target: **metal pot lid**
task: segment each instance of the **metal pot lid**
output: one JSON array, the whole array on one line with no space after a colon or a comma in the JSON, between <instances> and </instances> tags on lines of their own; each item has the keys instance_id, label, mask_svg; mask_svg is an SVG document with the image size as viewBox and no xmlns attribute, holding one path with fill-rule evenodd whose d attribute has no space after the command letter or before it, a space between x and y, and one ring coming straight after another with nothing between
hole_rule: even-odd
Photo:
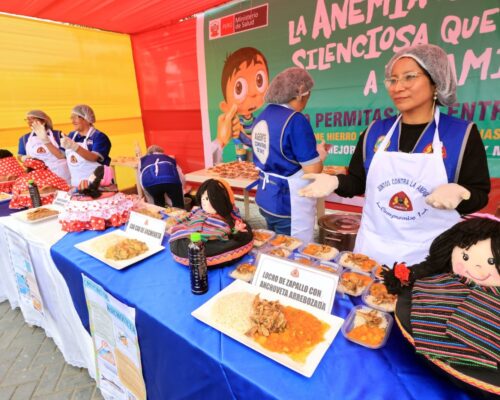
<instances>
[{"instance_id":1,"label":"metal pot lid","mask_svg":"<svg viewBox=\"0 0 500 400\"><path fill-rule=\"evenodd\" d=\"M326 215L320 218L318 222L319 226L327 230L340 233L351 234L356 234L359 228L361 219L361 215L355 214L329 214L331 215Z\"/></svg>"}]
</instances>

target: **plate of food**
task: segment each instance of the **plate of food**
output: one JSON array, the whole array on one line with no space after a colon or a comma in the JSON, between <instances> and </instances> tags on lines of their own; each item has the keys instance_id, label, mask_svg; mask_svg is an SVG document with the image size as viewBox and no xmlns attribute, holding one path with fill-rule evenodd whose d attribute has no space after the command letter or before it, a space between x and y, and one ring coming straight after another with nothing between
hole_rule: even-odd
<instances>
[{"instance_id":1,"label":"plate of food","mask_svg":"<svg viewBox=\"0 0 500 400\"><path fill-rule=\"evenodd\" d=\"M120 270L147 258L155 254L165 248L159 244L152 242L147 243L132 236L127 234L123 231L119 230L115 230L106 234L98 236L86 241L76 244L75 247L108 265L115 269Z\"/></svg>"},{"instance_id":2,"label":"plate of food","mask_svg":"<svg viewBox=\"0 0 500 400\"><path fill-rule=\"evenodd\" d=\"M13 217L21 221L29 224L42 222L51 219L55 218L59 215L60 211L56 206L50 205L46 205L41 207L33 208L29 209L18 212L12 214Z\"/></svg>"},{"instance_id":3,"label":"plate of food","mask_svg":"<svg viewBox=\"0 0 500 400\"><path fill-rule=\"evenodd\" d=\"M357 253L348 252L344 252L340 254L339 260L339 264L350 269L359 271L367 273L371 273L374 269L379 267L380 265L377 261L363 254Z\"/></svg>"},{"instance_id":4,"label":"plate of food","mask_svg":"<svg viewBox=\"0 0 500 400\"><path fill-rule=\"evenodd\" d=\"M254 247L260 247L266 243L275 236L275 233L272 231L264 229L255 229L254 231L253 229L254 241Z\"/></svg>"},{"instance_id":5,"label":"plate of food","mask_svg":"<svg viewBox=\"0 0 500 400\"><path fill-rule=\"evenodd\" d=\"M369 275L348 270L344 270L340 277L340 281L337 289L339 292L348 294L354 296L360 296L365 288L374 281Z\"/></svg>"},{"instance_id":6,"label":"plate of food","mask_svg":"<svg viewBox=\"0 0 500 400\"><path fill-rule=\"evenodd\" d=\"M290 236L279 234L278 234L268 243L273 246L285 248L286 249L292 251L296 249L302 245L302 241L299 240Z\"/></svg>"},{"instance_id":7,"label":"plate of food","mask_svg":"<svg viewBox=\"0 0 500 400\"><path fill-rule=\"evenodd\" d=\"M277 362L307 377L311 377L342 325L343 319L307 306L301 303L254 286L240 280L236 280L192 313L194 317L241 343Z\"/></svg>"},{"instance_id":8,"label":"plate of food","mask_svg":"<svg viewBox=\"0 0 500 400\"><path fill-rule=\"evenodd\" d=\"M302 254L321 260L327 261L331 260L335 258L339 252L336 248L327 245L314 243L309 243L309 244L301 246L298 251Z\"/></svg>"},{"instance_id":9,"label":"plate of food","mask_svg":"<svg viewBox=\"0 0 500 400\"><path fill-rule=\"evenodd\" d=\"M363 301L369 306L376 309L387 312L394 312L397 300L397 295L389 294L384 284L380 282L372 282L369 286L364 289L362 296Z\"/></svg>"},{"instance_id":10,"label":"plate of food","mask_svg":"<svg viewBox=\"0 0 500 400\"><path fill-rule=\"evenodd\" d=\"M10 201L13 195L5 192L0 192L0 203L3 203L7 201Z\"/></svg>"},{"instance_id":11,"label":"plate of food","mask_svg":"<svg viewBox=\"0 0 500 400\"><path fill-rule=\"evenodd\" d=\"M366 347L373 349L377 349L381 347L386 343L392 326L393 320L389 314L363 305L358 305L351 310L342 328L343 335L349 340Z\"/></svg>"}]
</instances>

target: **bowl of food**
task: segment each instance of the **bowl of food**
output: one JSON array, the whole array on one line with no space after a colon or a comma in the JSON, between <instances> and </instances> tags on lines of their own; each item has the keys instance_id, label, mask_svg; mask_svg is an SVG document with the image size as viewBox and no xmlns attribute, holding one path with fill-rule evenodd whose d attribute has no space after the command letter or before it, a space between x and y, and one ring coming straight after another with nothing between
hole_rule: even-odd
<instances>
[{"instance_id":1,"label":"bowl of food","mask_svg":"<svg viewBox=\"0 0 500 400\"><path fill-rule=\"evenodd\" d=\"M369 306L381 311L390 312L394 312L397 300L397 295L389 294L386 287L383 283L374 281L363 291L362 296L363 301Z\"/></svg>"},{"instance_id":2,"label":"bowl of food","mask_svg":"<svg viewBox=\"0 0 500 400\"><path fill-rule=\"evenodd\" d=\"M302 254L306 255L306 256L315 258L320 260L327 261L333 260L339 252L336 248L328 245L313 243L308 243L308 244L301 246L298 251Z\"/></svg>"},{"instance_id":3,"label":"bowl of food","mask_svg":"<svg viewBox=\"0 0 500 400\"><path fill-rule=\"evenodd\" d=\"M387 313L362 305L358 305L353 308L346 319L341 329L345 338L353 342L368 348L375 349L381 348L387 341L393 322L391 315Z\"/></svg>"},{"instance_id":4,"label":"bowl of food","mask_svg":"<svg viewBox=\"0 0 500 400\"><path fill-rule=\"evenodd\" d=\"M272 231L264 229L255 229L254 231L253 229L254 241L254 247L260 247L267 243L270 240L275 236L275 233Z\"/></svg>"},{"instance_id":5,"label":"bowl of food","mask_svg":"<svg viewBox=\"0 0 500 400\"><path fill-rule=\"evenodd\" d=\"M352 271L347 269L342 272L337 290L339 292L348 294L354 296L360 296L366 287L373 282L373 280L370 275L358 272Z\"/></svg>"},{"instance_id":6,"label":"bowl of food","mask_svg":"<svg viewBox=\"0 0 500 400\"><path fill-rule=\"evenodd\" d=\"M344 252L339 255L338 263L344 267L353 270L370 274L374 269L379 267L380 265L377 261L363 254L357 253L348 252Z\"/></svg>"},{"instance_id":7,"label":"bowl of food","mask_svg":"<svg viewBox=\"0 0 500 400\"><path fill-rule=\"evenodd\" d=\"M298 239L286 235L278 234L268 243L273 246L278 247L284 248L290 251L293 251L302 245L302 242Z\"/></svg>"}]
</instances>

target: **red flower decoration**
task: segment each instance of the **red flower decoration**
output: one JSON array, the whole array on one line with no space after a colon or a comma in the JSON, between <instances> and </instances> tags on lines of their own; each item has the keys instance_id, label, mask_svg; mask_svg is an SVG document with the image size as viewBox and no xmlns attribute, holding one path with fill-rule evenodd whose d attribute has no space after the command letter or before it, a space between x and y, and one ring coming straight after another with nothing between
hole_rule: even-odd
<instances>
[{"instance_id":1,"label":"red flower decoration","mask_svg":"<svg viewBox=\"0 0 500 400\"><path fill-rule=\"evenodd\" d=\"M399 263L394 266L394 274L400 281L403 286L409 284L410 270L405 263Z\"/></svg>"}]
</instances>

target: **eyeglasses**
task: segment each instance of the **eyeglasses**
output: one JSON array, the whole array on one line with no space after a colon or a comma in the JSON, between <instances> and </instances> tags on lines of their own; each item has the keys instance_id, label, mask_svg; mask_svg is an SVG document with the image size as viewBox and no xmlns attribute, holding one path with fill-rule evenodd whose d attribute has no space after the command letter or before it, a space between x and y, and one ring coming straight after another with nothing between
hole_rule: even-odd
<instances>
[{"instance_id":1,"label":"eyeglasses","mask_svg":"<svg viewBox=\"0 0 500 400\"><path fill-rule=\"evenodd\" d=\"M384 79L384 83L387 89L394 88L398 83L398 82L405 88L409 88L414 84L416 79L420 76L425 74L418 72L408 72L401 77L399 78L392 77L390 78Z\"/></svg>"}]
</instances>

